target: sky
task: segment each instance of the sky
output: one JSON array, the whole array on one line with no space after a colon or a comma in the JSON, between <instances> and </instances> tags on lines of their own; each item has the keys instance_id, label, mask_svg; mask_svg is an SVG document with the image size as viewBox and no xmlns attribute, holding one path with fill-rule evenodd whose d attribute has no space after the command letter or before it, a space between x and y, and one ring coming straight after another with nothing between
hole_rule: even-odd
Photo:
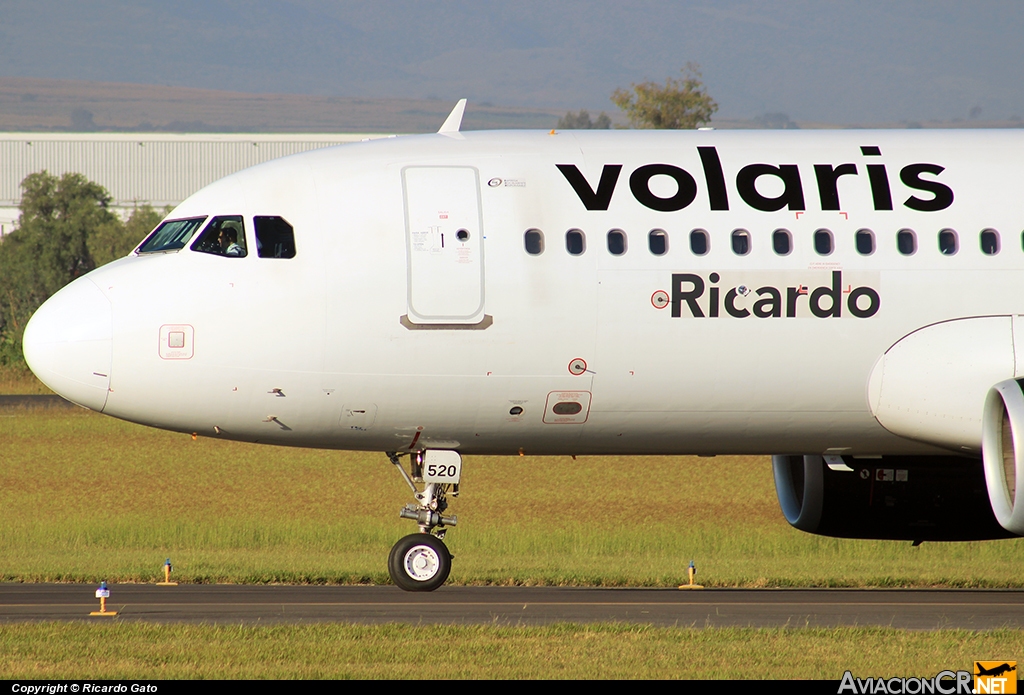
<instances>
[{"instance_id":1,"label":"sky","mask_svg":"<svg viewBox=\"0 0 1024 695\"><path fill-rule=\"evenodd\" d=\"M472 1L224 0L0 0L0 75L185 86L259 93L278 92L354 97L461 98L501 105L616 112L609 99L614 88L677 76L686 63L698 64L722 118L751 118L780 111L796 121L843 125L965 119L1003 120L1024 116L1024 3L1017 1L888 0L763 2L663 0Z\"/></svg>"}]
</instances>

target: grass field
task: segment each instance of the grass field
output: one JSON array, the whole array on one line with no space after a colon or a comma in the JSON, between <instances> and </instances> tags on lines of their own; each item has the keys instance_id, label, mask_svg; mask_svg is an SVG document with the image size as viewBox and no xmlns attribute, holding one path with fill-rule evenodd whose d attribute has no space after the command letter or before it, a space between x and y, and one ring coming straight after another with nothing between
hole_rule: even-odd
<instances>
[{"instance_id":1,"label":"grass field","mask_svg":"<svg viewBox=\"0 0 1024 695\"><path fill-rule=\"evenodd\" d=\"M38 380L26 367L0 366L0 394L9 395L23 395L32 394L37 395L52 394L53 392Z\"/></svg>"},{"instance_id":2,"label":"grass field","mask_svg":"<svg viewBox=\"0 0 1024 695\"><path fill-rule=\"evenodd\" d=\"M856 677L901 676L932 677L942 670L970 670L974 659L1010 658L1024 654L1024 631L969 632L965 631L918 632L876 628L778 630L661 628L615 625L560 625L548 627L303 625L274 627L157 625L134 623L70 623L0 625L0 679L88 678L95 679L268 678L400 678L437 680L451 678L702 678L809 678L838 680L847 669Z\"/></svg>"},{"instance_id":3,"label":"grass field","mask_svg":"<svg viewBox=\"0 0 1024 695\"><path fill-rule=\"evenodd\" d=\"M10 409L0 412L0 557L0 579L8 581L156 581L165 558L171 557L179 582L386 583L385 559L392 542L416 529L396 514L410 495L382 454L322 451L247 445L152 430L77 409ZM452 583L629 586L673 586L684 579L687 563L696 561L699 581L709 586L889 586L1018 587L1024 585L1019 568L1024 540L912 546L908 543L841 540L811 536L789 528L777 508L768 459L752 457L528 457L466 457L461 497L451 506L461 522L447 537L455 557Z\"/></svg>"},{"instance_id":4,"label":"grass field","mask_svg":"<svg viewBox=\"0 0 1024 695\"><path fill-rule=\"evenodd\" d=\"M156 581L165 558L171 556L179 582L386 582L385 557L392 542L416 528L396 516L409 494L382 454L333 452L243 445L147 429L78 409L12 408L0 411L0 577L4 581ZM713 586L1020 586L1021 541L922 545L817 538L789 528L777 508L768 460L751 457L466 458L462 497L452 505L461 522L447 537L455 555L452 583L672 586L682 580L691 557L698 563L700 582ZM1024 653L1024 631L913 631L873 628L759 630L670 628L616 625L506 626L316 625L270 626L159 625L117 622L0 624L0 679L354 678L839 678L847 668L858 676L931 676L943 669L968 669L974 659L1015 658ZM34 382L13 380L29 392Z\"/></svg>"}]
</instances>

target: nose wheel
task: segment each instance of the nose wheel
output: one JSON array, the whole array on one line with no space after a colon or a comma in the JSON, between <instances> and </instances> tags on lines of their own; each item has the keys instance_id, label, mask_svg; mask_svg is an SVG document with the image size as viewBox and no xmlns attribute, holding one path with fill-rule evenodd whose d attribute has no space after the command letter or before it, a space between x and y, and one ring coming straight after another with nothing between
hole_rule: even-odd
<instances>
[{"instance_id":1,"label":"nose wheel","mask_svg":"<svg viewBox=\"0 0 1024 695\"><path fill-rule=\"evenodd\" d=\"M451 556L444 542L431 534L418 533L404 537L395 544L390 553L388 563L389 573L393 582L402 589L408 591L433 591L445 583L451 570Z\"/></svg>"},{"instance_id":2,"label":"nose wheel","mask_svg":"<svg viewBox=\"0 0 1024 695\"><path fill-rule=\"evenodd\" d=\"M416 501L405 506L400 512L400 517L415 521L421 532L404 537L393 546L388 559L389 574L394 584L406 591L434 591L446 581L451 571L452 556L443 540L448 528L456 525L457 517L444 515L448 505L448 496L457 497L461 470L461 456L455 451L432 450L407 454L388 452L389 458L410 488ZM410 471L406 472L400 459L408 455Z\"/></svg>"}]
</instances>

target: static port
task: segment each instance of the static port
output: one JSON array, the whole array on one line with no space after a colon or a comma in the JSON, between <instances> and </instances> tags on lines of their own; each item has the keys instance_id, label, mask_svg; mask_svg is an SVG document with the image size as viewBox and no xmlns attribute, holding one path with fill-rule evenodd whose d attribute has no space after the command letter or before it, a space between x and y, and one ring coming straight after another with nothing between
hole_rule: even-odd
<instances>
[{"instance_id":1,"label":"static port","mask_svg":"<svg viewBox=\"0 0 1024 695\"><path fill-rule=\"evenodd\" d=\"M561 402L556 404L552 408L552 412L557 415L575 415L581 412L583 408L581 404L577 402Z\"/></svg>"}]
</instances>

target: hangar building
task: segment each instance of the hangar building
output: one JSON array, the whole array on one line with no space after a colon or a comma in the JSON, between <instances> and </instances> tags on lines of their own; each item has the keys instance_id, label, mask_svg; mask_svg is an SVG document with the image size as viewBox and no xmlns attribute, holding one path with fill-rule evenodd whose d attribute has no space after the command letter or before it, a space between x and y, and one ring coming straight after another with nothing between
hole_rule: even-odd
<instances>
[{"instance_id":1,"label":"hangar building","mask_svg":"<svg viewBox=\"0 0 1024 695\"><path fill-rule=\"evenodd\" d=\"M103 186L112 197L111 209L126 217L136 205L149 204L158 209L177 204L202 187L231 173L279 157L333 145L388 136L375 134L259 134L69 133L0 133L0 236L11 231L16 223L21 195L21 183L29 174L45 170L55 175L76 172Z\"/></svg>"}]
</instances>

